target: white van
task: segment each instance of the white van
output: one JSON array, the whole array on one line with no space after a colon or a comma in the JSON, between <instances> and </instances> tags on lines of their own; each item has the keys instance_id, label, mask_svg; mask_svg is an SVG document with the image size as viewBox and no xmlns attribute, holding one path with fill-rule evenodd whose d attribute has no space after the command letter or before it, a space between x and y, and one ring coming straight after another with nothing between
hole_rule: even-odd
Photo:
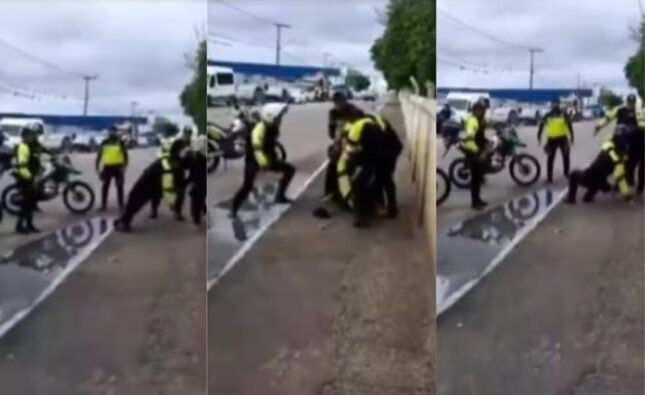
<instances>
[{"instance_id":1,"label":"white van","mask_svg":"<svg viewBox=\"0 0 645 395\"><path fill-rule=\"evenodd\" d=\"M453 116L456 121L460 121L465 120L469 113L473 104L477 102L481 98L486 98L490 100L490 96L487 92L476 93L449 92L446 97L446 102L451 108L453 112Z\"/></svg>"},{"instance_id":2,"label":"white van","mask_svg":"<svg viewBox=\"0 0 645 395\"><path fill-rule=\"evenodd\" d=\"M44 134L38 137L40 142L45 148L53 150L61 149L71 142L70 138L65 133L52 133L44 123L42 119L36 118L11 118L8 117L0 119L0 129L5 139L4 145L11 148L22 141L21 133L23 128L32 125L37 124L41 125L44 132Z\"/></svg>"},{"instance_id":3,"label":"white van","mask_svg":"<svg viewBox=\"0 0 645 395\"><path fill-rule=\"evenodd\" d=\"M207 66L207 97L208 105L210 106L217 102L227 102L236 95L235 75L232 69L218 66Z\"/></svg>"}]
</instances>

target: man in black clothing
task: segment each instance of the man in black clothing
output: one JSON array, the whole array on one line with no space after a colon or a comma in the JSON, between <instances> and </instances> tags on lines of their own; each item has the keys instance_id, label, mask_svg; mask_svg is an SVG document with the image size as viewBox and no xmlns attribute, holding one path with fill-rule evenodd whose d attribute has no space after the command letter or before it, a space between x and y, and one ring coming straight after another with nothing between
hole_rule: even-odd
<instances>
[{"instance_id":1,"label":"man in black clothing","mask_svg":"<svg viewBox=\"0 0 645 395\"><path fill-rule=\"evenodd\" d=\"M197 146L190 157L189 175L188 182L191 186L190 195L191 214L194 224L198 226L201 224L202 218L206 211L207 181L207 175L206 138L205 136L200 136Z\"/></svg>"},{"instance_id":2,"label":"man in black clothing","mask_svg":"<svg viewBox=\"0 0 645 395\"><path fill-rule=\"evenodd\" d=\"M119 135L116 127L113 126L108 129L108 137L103 141L99 147L96 158L96 169L100 176L102 183L102 196L100 211L105 211L107 207L107 200L109 193L109 187L113 178L116 185L119 208L122 212L124 204L124 176L128 163L128 151Z\"/></svg>"},{"instance_id":3,"label":"man in black clothing","mask_svg":"<svg viewBox=\"0 0 645 395\"><path fill-rule=\"evenodd\" d=\"M375 190L377 202L385 193L387 211L388 215L393 218L398 215L398 205L396 195L396 185L394 179L394 175L396 168L396 164L403 148L403 144L389 122L379 116L369 116L374 120L381 130L381 134L377 136L378 142L375 148L378 156L374 164L375 184L376 188Z\"/></svg>"}]
</instances>

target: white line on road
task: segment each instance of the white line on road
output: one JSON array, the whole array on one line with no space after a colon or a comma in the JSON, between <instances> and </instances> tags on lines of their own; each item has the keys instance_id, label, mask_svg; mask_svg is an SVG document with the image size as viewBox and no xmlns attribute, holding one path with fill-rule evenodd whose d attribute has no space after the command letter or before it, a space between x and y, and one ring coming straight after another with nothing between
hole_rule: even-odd
<instances>
[{"instance_id":1,"label":"white line on road","mask_svg":"<svg viewBox=\"0 0 645 395\"><path fill-rule=\"evenodd\" d=\"M437 317L448 309L473 288L504 260L509 253L533 230L539 225L554 208L558 206L569 190L566 187L556 198L551 206L547 208L541 213L534 218L532 223L528 225L518 232L516 237L498 253L480 276L473 280L465 284L457 291L452 294L437 306Z\"/></svg>"},{"instance_id":2,"label":"white line on road","mask_svg":"<svg viewBox=\"0 0 645 395\"><path fill-rule=\"evenodd\" d=\"M108 236L112 233L112 227L110 226L107 231L96 240L93 248L86 248L80 253L75 256L70 260L68 265L63 269L59 275L55 278L51 282L31 305L15 314L11 319L0 325L0 339L11 329L28 315L32 311L52 294L58 287L85 259L89 257L102 242ZM108 219L108 224L112 224L112 221Z\"/></svg>"},{"instance_id":3,"label":"white line on road","mask_svg":"<svg viewBox=\"0 0 645 395\"><path fill-rule=\"evenodd\" d=\"M243 258L246 254L257 242L264 233L278 220L287 212L291 205L285 205L282 209L276 210L274 215L267 220L237 251L227 262L222 270L213 278L208 280L207 285L207 291L210 291L213 286ZM325 160L311 175L296 192L294 199L298 199L307 189L309 186L327 166L329 160Z\"/></svg>"}]
</instances>

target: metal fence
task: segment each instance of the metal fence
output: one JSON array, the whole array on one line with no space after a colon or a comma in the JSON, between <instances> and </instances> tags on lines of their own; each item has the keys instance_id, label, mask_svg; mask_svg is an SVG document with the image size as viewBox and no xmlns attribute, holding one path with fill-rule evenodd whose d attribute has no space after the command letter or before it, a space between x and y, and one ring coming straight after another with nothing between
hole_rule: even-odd
<instances>
[{"instance_id":1,"label":"metal fence","mask_svg":"<svg viewBox=\"0 0 645 395\"><path fill-rule=\"evenodd\" d=\"M405 91L398 94L405 122L409 152L412 169L412 181L415 187L416 197L415 205L416 209L414 214L416 224L424 229L426 243L431 254L434 258L436 251L436 156L436 101L431 98L424 97ZM434 91L428 88L429 93Z\"/></svg>"}]
</instances>

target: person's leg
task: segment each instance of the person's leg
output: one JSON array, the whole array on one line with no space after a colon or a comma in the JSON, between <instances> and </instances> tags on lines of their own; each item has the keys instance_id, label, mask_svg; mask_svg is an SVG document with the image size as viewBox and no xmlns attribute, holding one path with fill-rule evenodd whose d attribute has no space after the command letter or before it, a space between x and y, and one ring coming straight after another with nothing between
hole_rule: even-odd
<instances>
[{"instance_id":1,"label":"person's leg","mask_svg":"<svg viewBox=\"0 0 645 395\"><path fill-rule=\"evenodd\" d=\"M295 172L295 167L288 163L280 161L276 161L269 170L282 173L282 177L281 178L278 186L278 190L276 194L276 202L281 203L286 203L290 201L286 196L286 192L294 176Z\"/></svg>"},{"instance_id":2,"label":"person's leg","mask_svg":"<svg viewBox=\"0 0 645 395\"><path fill-rule=\"evenodd\" d=\"M569 177L570 163L570 144L569 146L568 138L562 138L561 142L560 143L560 150L562 155L563 163L563 170L564 176L568 178Z\"/></svg>"},{"instance_id":3,"label":"person's leg","mask_svg":"<svg viewBox=\"0 0 645 395\"><path fill-rule=\"evenodd\" d=\"M579 170L575 170L570 173L569 180L568 196L566 202L571 204L575 204L576 202L577 190L581 180L583 171Z\"/></svg>"},{"instance_id":4,"label":"person's leg","mask_svg":"<svg viewBox=\"0 0 645 395\"><path fill-rule=\"evenodd\" d=\"M173 209L175 213L175 217L177 220L184 221L183 212L183 207L185 198L186 190L186 183L185 174L183 170L178 170L174 172L175 192L175 196L176 194L175 203Z\"/></svg>"},{"instance_id":5,"label":"person's leg","mask_svg":"<svg viewBox=\"0 0 645 395\"><path fill-rule=\"evenodd\" d=\"M149 179L145 178L140 178L134 185L129 194L121 217L117 220L117 224L124 230L129 231L131 226L131 222L134 217L152 197L151 192L153 189Z\"/></svg>"},{"instance_id":6,"label":"person's leg","mask_svg":"<svg viewBox=\"0 0 645 395\"><path fill-rule=\"evenodd\" d=\"M258 173L259 169L255 163L247 161L245 165L244 177L242 185L235 195L233 199L232 203L231 216L236 217L239 209L246 199L252 190Z\"/></svg>"},{"instance_id":7,"label":"person's leg","mask_svg":"<svg viewBox=\"0 0 645 395\"><path fill-rule=\"evenodd\" d=\"M28 233L25 221L29 207L30 202L28 202L28 193L26 190L26 182L19 180L17 184L19 192L22 198L20 209L16 218L15 233Z\"/></svg>"},{"instance_id":8,"label":"person's leg","mask_svg":"<svg viewBox=\"0 0 645 395\"><path fill-rule=\"evenodd\" d=\"M122 168L119 168L115 175L115 180L117 192L117 196L118 204L120 211L123 211L124 207L124 168L120 167Z\"/></svg>"},{"instance_id":9,"label":"person's leg","mask_svg":"<svg viewBox=\"0 0 645 395\"><path fill-rule=\"evenodd\" d=\"M481 165L476 158L472 157L468 159L468 163L470 168L471 176L470 193L471 191L471 207L476 208L483 206L483 201L480 196L481 192L481 186L483 175L483 170Z\"/></svg>"},{"instance_id":10,"label":"person's leg","mask_svg":"<svg viewBox=\"0 0 645 395\"><path fill-rule=\"evenodd\" d=\"M41 231L36 228L33 222L33 215L35 207L35 196L34 185L30 182L26 183L24 192L25 206L26 208L24 216L24 225L26 230L30 232L37 233Z\"/></svg>"},{"instance_id":11,"label":"person's leg","mask_svg":"<svg viewBox=\"0 0 645 395\"><path fill-rule=\"evenodd\" d=\"M645 186L645 173L644 168L645 162L645 132L641 131L637 131L639 138L638 137L637 145L638 149L636 151L638 173L637 192L638 194L642 194L644 190Z\"/></svg>"},{"instance_id":12,"label":"person's leg","mask_svg":"<svg viewBox=\"0 0 645 395\"><path fill-rule=\"evenodd\" d=\"M109 167L104 167L102 170L100 175L102 183L101 192L101 202L100 211L105 211L107 207L107 202L109 191L109 189L112 177L111 172Z\"/></svg>"},{"instance_id":13,"label":"person's leg","mask_svg":"<svg viewBox=\"0 0 645 395\"><path fill-rule=\"evenodd\" d=\"M354 178L352 185L354 207L355 219L354 226L359 227L364 227L368 226L368 219L370 208L369 184L371 176L369 172L366 168L360 168Z\"/></svg>"},{"instance_id":14,"label":"person's leg","mask_svg":"<svg viewBox=\"0 0 645 395\"><path fill-rule=\"evenodd\" d=\"M596 175L589 172L584 172L579 183L588 189L587 190L583 197L583 202L588 203L593 202L594 198L598 191L602 189L606 182L606 179L601 179Z\"/></svg>"},{"instance_id":15,"label":"person's leg","mask_svg":"<svg viewBox=\"0 0 645 395\"><path fill-rule=\"evenodd\" d=\"M633 134L629 139L628 155L627 160L625 167L625 178L627 182L630 186L634 186L634 178L636 169L638 162L638 143L636 138Z\"/></svg>"},{"instance_id":16,"label":"person's leg","mask_svg":"<svg viewBox=\"0 0 645 395\"><path fill-rule=\"evenodd\" d=\"M545 149L547 156L547 183L553 183L553 170L557 144L553 139L548 139L546 144Z\"/></svg>"}]
</instances>

